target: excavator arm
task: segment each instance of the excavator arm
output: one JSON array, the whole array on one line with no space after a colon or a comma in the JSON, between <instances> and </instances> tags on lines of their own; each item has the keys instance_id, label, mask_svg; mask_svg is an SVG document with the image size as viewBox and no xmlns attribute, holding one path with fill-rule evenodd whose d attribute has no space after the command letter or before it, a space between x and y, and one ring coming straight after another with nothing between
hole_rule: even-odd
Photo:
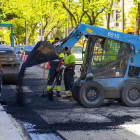
<instances>
[{"instance_id":1,"label":"excavator arm","mask_svg":"<svg viewBox=\"0 0 140 140\"><path fill-rule=\"evenodd\" d=\"M131 44L131 47L134 47L135 53L138 53L140 49L140 45L139 47L140 41L140 37L138 36L131 35L115 31L106 29L93 26L85 24L80 23L76 25L76 26L70 33L67 37L63 39L59 42L56 44L54 45L59 47L57 47L57 53L59 53L60 55L60 53L69 51L80 38L85 35L85 36L87 35L91 35L100 36L116 40L124 42Z\"/></svg>"}]
</instances>

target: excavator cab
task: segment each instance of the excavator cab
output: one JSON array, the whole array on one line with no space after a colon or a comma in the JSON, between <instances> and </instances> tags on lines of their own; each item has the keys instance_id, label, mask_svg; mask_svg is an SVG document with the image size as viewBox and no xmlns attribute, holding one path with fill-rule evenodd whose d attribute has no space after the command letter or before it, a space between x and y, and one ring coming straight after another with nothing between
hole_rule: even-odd
<instances>
[{"instance_id":1,"label":"excavator cab","mask_svg":"<svg viewBox=\"0 0 140 140\"><path fill-rule=\"evenodd\" d=\"M138 80L139 72L139 68L135 68L128 64L133 61L132 55L134 51L134 46L131 44L113 39L95 35L89 35L88 38L83 64L81 70L81 76L75 83L73 87L72 92L74 99L82 104L87 107L97 107L101 105L104 101L105 97L107 99L113 98L114 99L119 99L121 98L124 103L128 106L139 106L140 104L140 90L139 85L140 87L139 78ZM132 86L128 87L130 83L130 86L132 81ZM133 84L134 82L135 83L138 82L139 84Z\"/></svg>"}]
</instances>

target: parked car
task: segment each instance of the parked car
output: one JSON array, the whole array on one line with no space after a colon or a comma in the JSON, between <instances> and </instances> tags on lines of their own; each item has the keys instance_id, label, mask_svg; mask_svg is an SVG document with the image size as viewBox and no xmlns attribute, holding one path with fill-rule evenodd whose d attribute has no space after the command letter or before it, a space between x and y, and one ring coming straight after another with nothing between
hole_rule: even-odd
<instances>
[{"instance_id":1,"label":"parked car","mask_svg":"<svg viewBox=\"0 0 140 140\"><path fill-rule=\"evenodd\" d=\"M15 46L16 54L21 54L21 53L23 49L23 47L21 46Z\"/></svg>"},{"instance_id":2,"label":"parked car","mask_svg":"<svg viewBox=\"0 0 140 140\"><path fill-rule=\"evenodd\" d=\"M33 50L34 46L35 45L24 45L23 52L24 55L29 55L32 50Z\"/></svg>"}]
</instances>

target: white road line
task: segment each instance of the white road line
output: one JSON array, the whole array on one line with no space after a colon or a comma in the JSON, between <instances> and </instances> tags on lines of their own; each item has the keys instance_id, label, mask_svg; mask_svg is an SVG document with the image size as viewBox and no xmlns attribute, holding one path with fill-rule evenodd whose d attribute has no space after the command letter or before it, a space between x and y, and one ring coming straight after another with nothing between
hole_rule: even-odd
<instances>
[{"instance_id":1,"label":"white road line","mask_svg":"<svg viewBox=\"0 0 140 140\"><path fill-rule=\"evenodd\" d=\"M31 124L26 122L22 122L25 128L29 134L32 139L33 140L64 140L62 138L54 133L50 133L46 134L48 133L40 134L33 133L34 129L34 126Z\"/></svg>"}]
</instances>

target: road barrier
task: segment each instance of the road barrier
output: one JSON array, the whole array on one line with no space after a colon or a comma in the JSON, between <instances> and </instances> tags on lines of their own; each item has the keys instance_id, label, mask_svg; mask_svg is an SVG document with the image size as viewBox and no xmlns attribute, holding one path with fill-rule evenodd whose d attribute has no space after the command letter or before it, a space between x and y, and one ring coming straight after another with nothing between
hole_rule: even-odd
<instances>
[{"instance_id":1,"label":"road barrier","mask_svg":"<svg viewBox=\"0 0 140 140\"><path fill-rule=\"evenodd\" d=\"M28 55L17 54L17 55L15 56L20 57L20 61L25 62L27 60L28 56ZM50 62L48 62L44 63L38 65L41 67L44 67L44 64L45 64L45 68L48 69L49 69L50 64L48 63Z\"/></svg>"}]
</instances>

